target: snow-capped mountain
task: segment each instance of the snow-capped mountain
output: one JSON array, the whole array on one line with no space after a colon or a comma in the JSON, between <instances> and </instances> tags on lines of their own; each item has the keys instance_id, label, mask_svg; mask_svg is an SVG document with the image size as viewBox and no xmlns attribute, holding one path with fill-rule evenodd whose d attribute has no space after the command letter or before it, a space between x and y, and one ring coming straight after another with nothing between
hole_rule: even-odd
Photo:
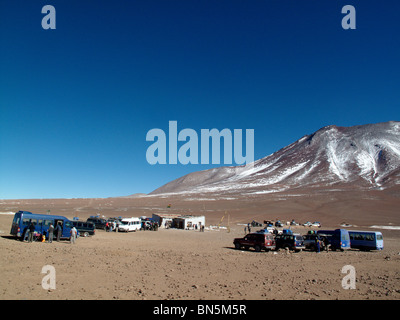
<instances>
[{"instance_id":1,"label":"snow-capped mountain","mask_svg":"<svg viewBox=\"0 0 400 320\"><path fill-rule=\"evenodd\" d=\"M348 187L364 189L382 189L400 183L400 122L391 121L385 123L371 124L349 127L327 126L310 135L305 136L286 147L266 157L246 166L234 167L223 167L191 173L175 180L155 190L150 194L171 193L203 193L214 192L220 194L230 193L257 194L269 193L302 187L331 187L343 188Z\"/></svg>"}]
</instances>

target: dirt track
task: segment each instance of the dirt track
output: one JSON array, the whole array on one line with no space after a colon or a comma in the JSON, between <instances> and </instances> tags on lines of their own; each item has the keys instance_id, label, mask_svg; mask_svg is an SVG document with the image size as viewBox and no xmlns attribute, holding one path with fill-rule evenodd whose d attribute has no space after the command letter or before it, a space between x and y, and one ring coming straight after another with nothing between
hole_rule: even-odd
<instances>
[{"instance_id":1,"label":"dirt track","mask_svg":"<svg viewBox=\"0 0 400 320\"><path fill-rule=\"evenodd\" d=\"M0 273L0 299L190 299L328 299L400 299L400 249L398 231L385 234L385 249L381 252L302 252L298 253L241 251L233 249L232 238L243 235L243 226L232 226L230 234L226 230L201 232L170 229L156 232L144 231L126 234L100 231L93 237L79 238L75 246L65 241L58 243L24 243L7 237L13 216L0 215ZM44 276L41 272L43 265L53 265L56 271L56 290L43 290L41 283ZM353 265L356 270L356 290L344 290L341 285L344 276L341 272L343 265Z\"/></svg>"}]
</instances>

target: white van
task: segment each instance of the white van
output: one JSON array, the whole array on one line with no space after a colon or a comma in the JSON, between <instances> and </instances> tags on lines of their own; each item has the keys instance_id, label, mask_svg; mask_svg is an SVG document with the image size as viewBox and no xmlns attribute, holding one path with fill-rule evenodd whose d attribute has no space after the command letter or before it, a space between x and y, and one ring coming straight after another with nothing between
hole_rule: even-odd
<instances>
[{"instance_id":1,"label":"white van","mask_svg":"<svg viewBox=\"0 0 400 320\"><path fill-rule=\"evenodd\" d=\"M120 223L118 229L119 232L127 232L139 230L141 229L141 221L139 218L133 217L131 218L123 218Z\"/></svg>"}]
</instances>

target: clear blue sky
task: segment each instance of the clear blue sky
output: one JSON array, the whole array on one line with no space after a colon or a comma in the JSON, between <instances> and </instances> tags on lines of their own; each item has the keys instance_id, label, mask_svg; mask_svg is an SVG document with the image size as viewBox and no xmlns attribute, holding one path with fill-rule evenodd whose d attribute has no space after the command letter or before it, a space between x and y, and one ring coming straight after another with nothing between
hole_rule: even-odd
<instances>
[{"instance_id":1,"label":"clear blue sky","mask_svg":"<svg viewBox=\"0 0 400 320\"><path fill-rule=\"evenodd\" d=\"M150 192L162 185L187 173L212 167L205 165L149 165L146 160L146 150L152 144L145 139L147 131L158 127L168 132L168 120L178 120L178 129L191 128L200 133L200 129L255 129L255 160L263 157L328 124L344 126L399 120L400 98L400 42L399 1L339 0L178 0L40 1L0 0L0 199L19 198L106 197ZM342 30L342 6L353 4L357 11L357 30ZM46 3L56 7L56 30L43 30L41 9Z\"/></svg>"}]
</instances>

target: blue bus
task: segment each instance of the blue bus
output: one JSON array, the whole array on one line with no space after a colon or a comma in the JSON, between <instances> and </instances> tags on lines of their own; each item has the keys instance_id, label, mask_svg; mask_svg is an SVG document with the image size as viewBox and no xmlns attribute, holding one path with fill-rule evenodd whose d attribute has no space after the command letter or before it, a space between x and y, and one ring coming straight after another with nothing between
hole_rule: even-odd
<instances>
[{"instance_id":1,"label":"blue bus","mask_svg":"<svg viewBox=\"0 0 400 320\"><path fill-rule=\"evenodd\" d=\"M62 230L61 239L70 239L70 231L73 226L72 221L62 216L54 215L36 214L26 211L19 211L15 213L11 228L10 234L24 240L26 232L31 223L35 226L35 231L39 234L43 235L44 233L48 238L48 229L51 224L55 227L60 223ZM56 239L56 231L54 231L54 236Z\"/></svg>"},{"instance_id":2,"label":"blue bus","mask_svg":"<svg viewBox=\"0 0 400 320\"><path fill-rule=\"evenodd\" d=\"M318 234L326 237L330 245L332 250L341 250L341 251L350 249L351 247L350 236L348 230L344 229L337 229L333 230L318 230L317 233Z\"/></svg>"},{"instance_id":3,"label":"blue bus","mask_svg":"<svg viewBox=\"0 0 400 320\"><path fill-rule=\"evenodd\" d=\"M354 248L362 250L383 250L384 245L383 240L383 236L381 232L362 231L354 230L349 230L350 237L351 243L351 248Z\"/></svg>"}]
</instances>

